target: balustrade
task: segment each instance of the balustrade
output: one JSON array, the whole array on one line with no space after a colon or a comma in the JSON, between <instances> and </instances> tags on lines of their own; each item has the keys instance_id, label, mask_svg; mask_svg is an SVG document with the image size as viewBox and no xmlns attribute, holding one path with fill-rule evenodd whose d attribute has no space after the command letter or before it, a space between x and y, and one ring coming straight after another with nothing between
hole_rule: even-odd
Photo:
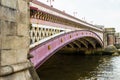
<instances>
[{"instance_id":1,"label":"balustrade","mask_svg":"<svg viewBox=\"0 0 120 80\"><path fill-rule=\"evenodd\" d=\"M31 24L30 33L30 43L32 44L46 38L59 33L63 31L64 30L51 28L45 27L41 26L43 25L39 26L32 26Z\"/></svg>"}]
</instances>

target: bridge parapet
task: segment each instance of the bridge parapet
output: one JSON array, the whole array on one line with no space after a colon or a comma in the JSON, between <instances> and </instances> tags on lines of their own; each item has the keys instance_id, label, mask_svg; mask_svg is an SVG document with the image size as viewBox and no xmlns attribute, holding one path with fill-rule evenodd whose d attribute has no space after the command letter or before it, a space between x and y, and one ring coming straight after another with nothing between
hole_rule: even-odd
<instances>
[{"instance_id":1,"label":"bridge parapet","mask_svg":"<svg viewBox=\"0 0 120 80\"><path fill-rule=\"evenodd\" d=\"M58 28L51 26L42 25L36 24L31 24L30 33L30 45L31 43L30 48L35 47L35 46L44 42L59 35L64 34L66 32L72 31L68 29Z\"/></svg>"},{"instance_id":2,"label":"bridge parapet","mask_svg":"<svg viewBox=\"0 0 120 80\"><path fill-rule=\"evenodd\" d=\"M35 17L33 18L35 18L44 20L53 22L61 24L67 25L78 28L89 29L90 31L90 29L94 31L102 32L104 30L99 28L98 28L94 25L88 23L72 16L65 13L54 8L52 8L40 2L35 0L36 1L32 1L30 4L31 8L31 15L32 13L31 18Z\"/></svg>"}]
</instances>

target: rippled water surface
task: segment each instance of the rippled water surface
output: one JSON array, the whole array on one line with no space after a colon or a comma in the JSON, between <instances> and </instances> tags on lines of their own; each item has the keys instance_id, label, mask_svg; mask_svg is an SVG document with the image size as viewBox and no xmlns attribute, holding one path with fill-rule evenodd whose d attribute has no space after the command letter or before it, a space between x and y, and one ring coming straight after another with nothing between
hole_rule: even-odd
<instances>
[{"instance_id":1,"label":"rippled water surface","mask_svg":"<svg viewBox=\"0 0 120 80\"><path fill-rule=\"evenodd\" d=\"M120 56L89 56L73 55L57 54L53 56L37 70L39 75L41 79L42 80L120 80Z\"/></svg>"}]
</instances>

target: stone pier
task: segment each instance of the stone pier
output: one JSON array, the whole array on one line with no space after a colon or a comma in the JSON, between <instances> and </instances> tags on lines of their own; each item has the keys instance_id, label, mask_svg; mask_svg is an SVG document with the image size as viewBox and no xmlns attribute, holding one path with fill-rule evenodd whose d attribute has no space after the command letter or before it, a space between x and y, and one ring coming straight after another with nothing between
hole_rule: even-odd
<instances>
[{"instance_id":1,"label":"stone pier","mask_svg":"<svg viewBox=\"0 0 120 80\"><path fill-rule=\"evenodd\" d=\"M0 80L38 80L33 78L33 75L31 75L31 69L34 70L31 63L30 62L27 58L28 57L30 41L29 32L29 24L30 26L29 19L29 0L0 0ZM33 72L35 71L32 71Z\"/></svg>"},{"instance_id":2,"label":"stone pier","mask_svg":"<svg viewBox=\"0 0 120 80\"><path fill-rule=\"evenodd\" d=\"M115 43L115 28L105 28L104 39L104 46L107 47L109 45L114 45Z\"/></svg>"},{"instance_id":3,"label":"stone pier","mask_svg":"<svg viewBox=\"0 0 120 80\"><path fill-rule=\"evenodd\" d=\"M115 44L120 44L120 33L116 33L115 36Z\"/></svg>"}]
</instances>

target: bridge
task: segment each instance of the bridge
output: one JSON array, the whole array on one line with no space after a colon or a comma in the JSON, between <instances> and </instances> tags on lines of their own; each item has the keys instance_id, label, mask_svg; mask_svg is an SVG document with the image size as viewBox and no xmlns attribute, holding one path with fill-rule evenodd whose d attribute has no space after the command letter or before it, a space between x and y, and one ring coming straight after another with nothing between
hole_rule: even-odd
<instances>
[{"instance_id":1,"label":"bridge","mask_svg":"<svg viewBox=\"0 0 120 80\"><path fill-rule=\"evenodd\" d=\"M30 60L35 64L33 65L37 68L43 63L51 56L56 52L62 48L64 47L67 48L76 48L80 50L84 50L88 51L89 49L93 50L94 49L103 48L103 29L99 28L98 28L95 26L86 22L76 18L63 12L56 9L48 6L37 1L32 1L30 4L30 23L31 21L30 34L31 41L30 50L31 48L30 52L34 57Z\"/></svg>"},{"instance_id":2,"label":"bridge","mask_svg":"<svg viewBox=\"0 0 120 80\"><path fill-rule=\"evenodd\" d=\"M105 29L96 27L96 26L81 20L64 12L63 12L52 7L50 7L42 3L35 0L30 0L30 2L27 0L10 0L10 2L7 2L7 0L1 0L0 3L0 8L2 13L0 15L0 80L6 80L10 79L11 80L20 80L18 79L27 80L39 80L35 74L36 73L34 69L35 66L36 70L41 65L49 58L55 53L60 50L77 51L77 52L84 51L85 51L85 54L90 54L92 51L101 49L105 47L104 36L104 30ZM107 41L112 45L114 41L112 39L111 44L108 39L105 39ZM106 35L108 36L108 32ZM112 33L112 37L114 36ZM31 55L33 55L32 59Z\"/></svg>"}]
</instances>

